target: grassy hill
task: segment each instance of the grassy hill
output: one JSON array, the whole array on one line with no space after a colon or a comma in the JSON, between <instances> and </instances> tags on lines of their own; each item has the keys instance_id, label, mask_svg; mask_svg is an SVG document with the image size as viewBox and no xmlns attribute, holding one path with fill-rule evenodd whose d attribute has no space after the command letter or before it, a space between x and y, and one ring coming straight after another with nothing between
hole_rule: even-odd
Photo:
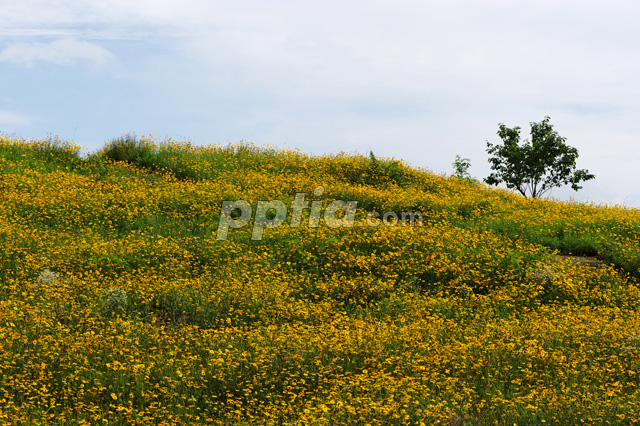
<instances>
[{"instance_id":1,"label":"grassy hill","mask_svg":"<svg viewBox=\"0 0 640 426\"><path fill-rule=\"evenodd\" d=\"M633 209L527 199L462 179L411 168L399 161L343 153L321 157L245 144L200 147L181 142L124 137L85 157L75 145L57 140L27 141L0 135L0 418L4 424L143 424L362 424L510 425L627 423L640 417L640 318L638 314L640 266L640 213ZM358 201L353 226L329 227L324 217L313 227L313 203L324 212L334 200ZM227 239L217 239L223 201L245 200L251 207L251 218L243 227L229 227ZM263 230L262 239L251 239L261 201L281 200L288 213L281 225ZM297 227L290 225L297 193L309 203ZM597 256L603 263L596 268L562 258L558 254ZM422 211L422 224L392 224L394 215ZM387 225L367 215L371 211L387 216ZM276 220L278 212L271 209L264 218ZM242 223L237 208L229 219Z\"/></svg>"}]
</instances>

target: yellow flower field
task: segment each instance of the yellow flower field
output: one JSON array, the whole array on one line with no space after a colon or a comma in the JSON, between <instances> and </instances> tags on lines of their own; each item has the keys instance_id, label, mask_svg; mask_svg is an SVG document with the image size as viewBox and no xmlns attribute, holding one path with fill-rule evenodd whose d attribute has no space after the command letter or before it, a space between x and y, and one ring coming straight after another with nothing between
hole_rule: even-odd
<instances>
[{"instance_id":1,"label":"yellow flower field","mask_svg":"<svg viewBox=\"0 0 640 426\"><path fill-rule=\"evenodd\" d=\"M345 153L318 157L244 143L223 147L127 136L107 143L101 151L85 155L72 143L55 140L29 141L0 134L0 421L4 424L55 425L156 425L209 424L338 425L633 424L640 415L640 288L640 213L634 209L530 199L460 179L411 168L399 161ZM246 200L255 214L258 203L280 199L289 210L283 224L264 228L262 239L252 239L255 217L220 240L217 234L223 201ZM325 210L334 200L357 201L354 227L329 227L323 218L313 227L312 202ZM423 212L422 225L366 225L369 212ZM603 264L594 268L555 256L560 253L597 256ZM307 202L299 227L292 227L292 201L302 192Z\"/></svg>"}]
</instances>

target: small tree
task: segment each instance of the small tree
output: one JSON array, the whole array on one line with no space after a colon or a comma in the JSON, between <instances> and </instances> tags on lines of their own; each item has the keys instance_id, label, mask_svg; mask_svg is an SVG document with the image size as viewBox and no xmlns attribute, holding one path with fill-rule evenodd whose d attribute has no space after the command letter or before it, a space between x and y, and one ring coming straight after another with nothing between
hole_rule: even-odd
<instances>
[{"instance_id":1,"label":"small tree","mask_svg":"<svg viewBox=\"0 0 640 426\"><path fill-rule=\"evenodd\" d=\"M576 170L575 162L578 155L578 150L565 144L566 138L560 137L549 123L550 119L547 115L540 123L531 122L531 142L525 140L523 145L519 145L520 139L520 127L508 128L500 122L498 134L504 143L493 145L487 141L488 153L494 155L489 161L494 172L484 180L487 184L494 185L504 182L509 189L516 189L526 198L529 193L532 198L538 198L553 188L568 184L576 191L582 188L578 183L596 178L586 170Z\"/></svg>"},{"instance_id":2,"label":"small tree","mask_svg":"<svg viewBox=\"0 0 640 426\"><path fill-rule=\"evenodd\" d=\"M454 171L453 176L466 181L474 184L478 182L475 178L472 178L468 172L468 170L471 166L469 158L462 158L458 155L456 155L456 158L452 165L454 167Z\"/></svg>"},{"instance_id":3,"label":"small tree","mask_svg":"<svg viewBox=\"0 0 640 426\"><path fill-rule=\"evenodd\" d=\"M458 155L456 155L456 159L452 164L455 170L453 175L459 178L470 178L470 174L467 172L470 167L470 160L467 158L462 158Z\"/></svg>"}]
</instances>

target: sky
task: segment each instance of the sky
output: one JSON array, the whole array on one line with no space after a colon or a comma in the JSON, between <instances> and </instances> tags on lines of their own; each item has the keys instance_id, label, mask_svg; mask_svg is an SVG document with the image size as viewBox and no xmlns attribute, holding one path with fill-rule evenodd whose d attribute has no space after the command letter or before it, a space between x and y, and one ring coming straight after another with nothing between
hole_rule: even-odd
<instances>
[{"instance_id":1,"label":"sky","mask_svg":"<svg viewBox=\"0 0 640 426\"><path fill-rule=\"evenodd\" d=\"M0 133L36 140L52 136L75 142L89 151L97 151L108 141L128 133L190 141L196 145L250 142L317 154L345 152L394 158L434 172L451 174L456 154L471 161L470 175L481 179L491 174L486 142L499 143L498 124L522 127L522 139L529 139L530 124L548 116L555 130L580 152L576 164L597 176L576 193L567 187L552 190L551 198L640 207L640 25L640 3L633 1L386 0L312 1L102 0L96 3L83 0L0 0Z\"/></svg>"}]
</instances>

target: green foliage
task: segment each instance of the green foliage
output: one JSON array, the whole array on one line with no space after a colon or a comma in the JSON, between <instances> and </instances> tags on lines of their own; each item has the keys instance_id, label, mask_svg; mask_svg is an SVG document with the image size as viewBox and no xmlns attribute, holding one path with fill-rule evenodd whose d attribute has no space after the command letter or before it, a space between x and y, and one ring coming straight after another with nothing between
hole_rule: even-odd
<instances>
[{"instance_id":1,"label":"green foliage","mask_svg":"<svg viewBox=\"0 0 640 426\"><path fill-rule=\"evenodd\" d=\"M128 134L120 138L114 139L104 148L104 156L112 160L133 163L143 162L148 159L153 155L154 151L153 147L143 141L139 141L136 136Z\"/></svg>"},{"instance_id":2,"label":"green foliage","mask_svg":"<svg viewBox=\"0 0 640 426\"><path fill-rule=\"evenodd\" d=\"M170 139L160 142L151 137L139 139L134 135L127 135L112 140L95 156L99 159L127 163L141 169L161 175L166 174L172 175L179 180L215 180L222 174L240 169L249 170L259 170L276 176L285 169L296 171L305 167L306 158L298 152L290 151L285 154L277 152L269 148L261 148L243 141L223 147L217 146L196 146L189 142L177 142ZM290 161L293 157L297 161Z\"/></svg>"},{"instance_id":3,"label":"green foliage","mask_svg":"<svg viewBox=\"0 0 640 426\"><path fill-rule=\"evenodd\" d=\"M112 140L105 148L103 152L103 156L114 161L120 161L132 164L153 172L159 172L170 171L177 179L195 179L200 177L193 168L189 166L184 157L188 155L188 151L181 152L163 147L160 148L146 139L138 140L136 136L128 134L120 138Z\"/></svg>"},{"instance_id":4,"label":"green foliage","mask_svg":"<svg viewBox=\"0 0 640 426\"><path fill-rule=\"evenodd\" d=\"M462 158L458 155L456 155L456 159L452 164L454 168L454 172L453 176L458 179L464 182L472 184L477 184L478 180L472 177L468 172L468 170L471 166L469 158Z\"/></svg>"},{"instance_id":5,"label":"green foliage","mask_svg":"<svg viewBox=\"0 0 640 426\"><path fill-rule=\"evenodd\" d=\"M365 183L370 184L374 184L382 182L389 181L401 186L407 183L407 174L404 168L400 162L396 160L386 161L382 161L376 158L372 151L369 152L369 159L370 179Z\"/></svg>"},{"instance_id":6,"label":"green foliage","mask_svg":"<svg viewBox=\"0 0 640 426\"><path fill-rule=\"evenodd\" d=\"M0 160L7 160L8 163L0 169L0 174L5 173L27 167L37 170L47 171L76 169L83 161L79 156L80 147L68 141L63 141L55 136L49 136L48 138L40 140L27 140L21 139L11 142L0 133ZM12 163L19 163L19 167L14 167Z\"/></svg>"},{"instance_id":7,"label":"green foliage","mask_svg":"<svg viewBox=\"0 0 640 426\"><path fill-rule=\"evenodd\" d=\"M331 172L336 179L344 180L350 183L361 185L366 185L378 187L385 187L389 185L395 185L404 187L414 183L417 175L399 161L390 159L383 159L377 158L371 150L368 157L360 155L354 155L343 153L337 155L324 157L320 162L315 165L320 166Z\"/></svg>"},{"instance_id":8,"label":"green foliage","mask_svg":"<svg viewBox=\"0 0 640 426\"><path fill-rule=\"evenodd\" d=\"M576 191L582 188L578 183L596 178L585 169L577 170L575 163L578 156L578 150L565 144L565 139L558 134L549 123L550 117L546 116L540 123L531 122L531 142L525 140L523 145L519 145L520 141L520 127L508 128L500 122L498 134L503 141L503 145L487 143L487 152L495 156L489 159L493 173L485 179L486 184L495 185L504 182L508 188L517 190L526 198L528 193L532 198L538 198L553 188L568 184Z\"/></svg>"},{"instance_id":9,"label":"green foliage","mask_svg":"<svg viewBox=\"0 0 640 426\"><path fill-rule=\"evenodd\" d=\"M471 177L468 171L471 165L469 158L462 158L458 155L456 155L456 159L452 164L454 168L454 176L459 178L463 178L470 179Z\"/></svg>"}]
</instances>

